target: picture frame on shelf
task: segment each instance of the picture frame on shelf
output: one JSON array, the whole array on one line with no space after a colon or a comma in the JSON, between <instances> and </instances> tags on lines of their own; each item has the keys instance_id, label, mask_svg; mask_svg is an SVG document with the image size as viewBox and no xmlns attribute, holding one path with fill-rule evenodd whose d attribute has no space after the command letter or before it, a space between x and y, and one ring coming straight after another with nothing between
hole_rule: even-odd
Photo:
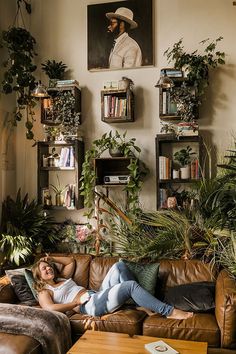
<instances>
[{"instance_id":1,"label":"picture frame on shelf","mask_svg":"<svg viewBox=\"0 0 236 354\"><path fill-rule=\"evenodd\" d=\"M48 207L51 206L52 206L52 201L50 192L49 188L42 188L42 203L43 205Z\"/></svg>"},{"instance_id":2,"label":"picture frame on shelf","mask_svg":"<svg viewBox=\"0 0 236 354\"><path fill-rule=\"evenodd\" d=\"M114 70L137 67L138 68L154 65L153 32L153 8L152 0L129 0L125 1L118 1L106 3L87 5L88 41L88 71ZM135 55L132 60L128 62L122 52L126 52L121 48L119 48L119 43L116 43L113 29L114 25L118 25L120 30L120 25L119 20L126 23L126 29L123 35L126 37L125 42L129 48L136 48Z\"/></svg>"}]
</instances>

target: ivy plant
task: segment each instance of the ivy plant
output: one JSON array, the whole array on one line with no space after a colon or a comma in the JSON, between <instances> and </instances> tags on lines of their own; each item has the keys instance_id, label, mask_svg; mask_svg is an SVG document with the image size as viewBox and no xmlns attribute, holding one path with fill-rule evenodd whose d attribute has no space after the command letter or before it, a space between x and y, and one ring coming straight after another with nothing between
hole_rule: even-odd
<instances>
[{"instance_id":1,"label":"ivy plant","mask_svg":"<svg viewBox=\"0 0 236 354\"><path fill-rule=\"evenodd\" d=\"M135 143L136 139L131 137L130 141L126 139L126 132L121 135L117 130L115 133L111 132L103 134L101 138L93 141L92 146L85 154L85 160L82 167L82 172L80 192L84 197L84 203L87 210L86 215L88 219L92 218L94 210L94 204L96 176L93 163L94 163L94 159L99 158L106 151L112 148L120 148L124 157L130 158L130 163L127 168L130 172L130 179L124 188L128 193L128 197L127 202L128 208L127 212L132 219L140 210L139 205L139 194L143 183L143 179L149 171L145 164L139 160L141 150Z\"/></svg>"}]
</instances>

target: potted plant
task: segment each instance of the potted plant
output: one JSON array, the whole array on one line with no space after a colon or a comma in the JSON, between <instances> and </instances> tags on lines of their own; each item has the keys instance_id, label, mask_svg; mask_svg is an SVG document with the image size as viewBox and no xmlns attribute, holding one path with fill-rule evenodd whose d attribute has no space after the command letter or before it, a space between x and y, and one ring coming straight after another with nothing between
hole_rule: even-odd
<instances>
[{"instance_id":1,"label":"potted plant","mask_svg":"<svg viewBox=\"0 0 236 354\"><path fill-rule=\"evenodd\" d=\"M60 182L58 174L56 175L57 181L57 185L51 184L50 185L55 194L55 202L56 206L63 206L64 202L64 196L63 194L68 187L68 184L63 187Z\"/></svg>"},{"instance_id":2,"label":"potted plant","mask_svg":"<svg viewBox=\"0 0 236 354\"><path fill-rule=\"evenodd\" d=\"M125 156L129 156L134 155L134 152L140 153L141 149L137 146L135 144L136 139L134 138L129 139L131 140L127 140L126 137L127 132L123 133L123 135L122 135L116 130L115 134L113 135L112 131L111 131L103 136L100 143L103 144L103 143L108 146L107 147L109 151L110 156L114 157Z\"/></svg>"},{"instance_id":3,"label":"potted plant","mask_svg":"<svg viewBox=\"0 0 236 354\"><path fill-rule=\"evenodd\" d=\"M57 62L54 60L48 60L41 64L42 69L49 78L49 87L55 87L57 82L57 80L62 80L64 77L65 71L67 67L67 65L62 62L63 61Z\"/></svg>"},{"instance_id":4,"label":"potted plant","mask_svg":"<svg viewBox=\"0 0 236 354\"><path fill-rule=\"evenodd\" d=\"M9 262L18 265L29 260L39 249L46 251L51 250L57 238L53 224L52 225L53 219L45 213L42 205L38 204L36 200L29 201L28 194L21 198L21 190L19 189L15 200L9 196L3 201L2 208L2 216L0 228L0 249L3 250L5 257L4 263Z\"/></svg>"},{"instance_id":5,"label":"potted plant","mask_svg":"<svg viewBox=\"0 0 236 354\"><path fill-rule=\"evenodd\" d=\"M189 179L190 177L190 165L192 158L192 156L196 154L196 152L193 152L191 147L189 146L185 147L187 148L182 148L182 149L174 153L174 160L178 162L180 166L181 176L182 179Z\"/></svg>"},{"instance_id":6,"label":"potted plant","mask_svg":"<svg viewBox=\"0 0 236 354\"><path fill-rule=\"evenodd\" d=\"M31 94L36 84L36 80L33 74L37 67L33 64L33 59L36 55L35 50L36 40L26 29L19 27L12 27L8 30L2 32L2 43L8 52L8 58L4 62L5 71L3 74L4 78L2 82L2 91L6 94L16 93L17 98L16 105L16 109L13 116L12 121L13 126L16 126L23 118L22 110L26 112L26 120L25 124L26 130L26 135L27 139L34 139L33 126L35 118L33 109L36 104L35 98Z\"/></svg>"},{"instance_id":7,"label":"potted plant","mask_svg":"<svg viewBox=\"0 0 236 354\"><path fill-rule=\"evenodd\" d=\"M129 210L130 214L135 215L139 210L139 195L142 185L142 180L148 174L148 169L145 164L140 161L139 157L141 150L135 143L136 139L132 138L128 140L126 138L126 131L122 136L117 130L114 135L111 130L109 133L105 133L100 139L93 141L91 149L87 150L82 168L82 176L80 180L81 181L80 194L84 196L84 203L87 208L86 216L90 219L92 216L94 209L94 198L95 194L94 192L96 180L96 175L93 164L95 158L98 158L106 151L118 148L120 153L122 153L124 157L131 157L129 166L128 167L130 173L130 177L127 184L125 185L125 189L128 193L128 199L127 203L129 206Z\"/></svg>"},{"instance_id":8,"label":"potted plant","mask_svg":"<svg viewBox=\"0 0 236 354\"><path fill-rule=\"evenodd\" d=\"M209 85L209 71L211 68L215 68L219 65L225 64L225 53L220 51L216 50L217 45L224 37L218 37L217 39L209 43L209 39L203 40L199 43L203 45L208 44L204 50L204 54L199 54L198 50L194 50L191 54L184 50L183 44L183 38L174 44L172 48L168 48L164 53L167 57L169 63L174 63L174 68L182 70L186 73L186 82L188 86L195 86L197 90L198 97L202 96L205 92L206 87Z\"/></svg>"}]
</instances>

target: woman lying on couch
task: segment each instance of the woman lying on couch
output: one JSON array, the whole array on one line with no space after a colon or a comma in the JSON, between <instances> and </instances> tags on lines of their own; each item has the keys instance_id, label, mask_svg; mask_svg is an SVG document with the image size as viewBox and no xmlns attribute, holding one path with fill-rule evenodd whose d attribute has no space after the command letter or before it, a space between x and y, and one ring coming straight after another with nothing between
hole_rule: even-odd
<instances>
[{"instance_id":1,"label":"woman lying on couch","mask_svg":"<svg viewBox=\"0 0 236 354\"><path fill-rule=\"evenodd\" d=\"M86 289L78 285L71 279L58 278L53 262L61 263L64 268L62 274L72 270L74 266L74 261L72 257L45 257L33 265L32 270L35 282L35 288L38 293L38 297L39 303L43 309L64 312L71 310L93 316L99 316L113 312L121 307L128 299L132 298L138 306L144 307L154 312L173 319L186 319L193 316L193 312L185 312L163 302L157 299L139 285L132 274L123 262L117 262L111 267L104 279L98 292Z\"/></svg>"}]
</instances>

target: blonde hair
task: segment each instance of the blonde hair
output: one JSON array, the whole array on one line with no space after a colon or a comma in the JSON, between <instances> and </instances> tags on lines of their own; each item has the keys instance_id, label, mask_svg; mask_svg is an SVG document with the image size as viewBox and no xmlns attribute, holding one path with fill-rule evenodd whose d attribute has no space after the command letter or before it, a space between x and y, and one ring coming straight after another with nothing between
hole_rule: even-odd
<instances>
[{"instance_id":1,"label":"blonde hair","mask_svg":"<svg viewBox=\"0 0 236 354\"><path fill-rule=\"evenodd\" d=\"M36 291L39 292L45 289L45 287L47 284L41 277L41 273L39 267L41 263L45 263L49 265L49 266L53 268L55 276L54 279L54 281L57 277L57 270L54 263L41 259L35 263L31 268L34 280L34 284L33 286Z\"/></svg>"}]
</instances>

